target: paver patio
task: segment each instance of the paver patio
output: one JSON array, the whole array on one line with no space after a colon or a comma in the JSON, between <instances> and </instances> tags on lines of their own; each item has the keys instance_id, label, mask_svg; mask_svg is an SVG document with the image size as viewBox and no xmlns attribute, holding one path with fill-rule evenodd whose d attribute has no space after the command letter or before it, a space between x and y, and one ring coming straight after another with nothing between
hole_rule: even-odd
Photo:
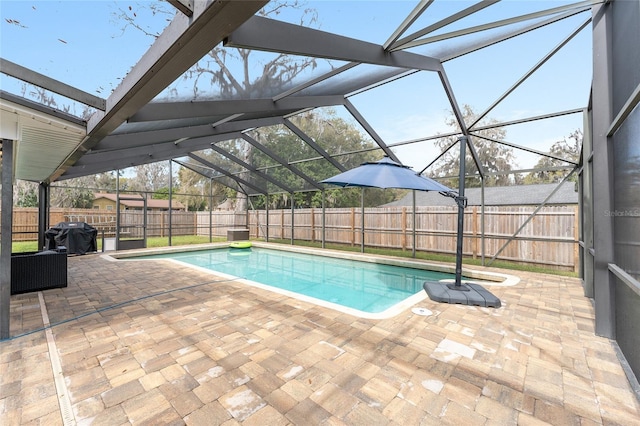
<instances>
[{"instance_id":1,"label":"paver patio","mask_svg":"<svg viewBox=\"0 0 640 426\"><path fill-rule=\"evenodd\" d=\"M498 309L442 304L426 300L415 305L433 311L431 316L416 315L411 309L385 320L363 319L168 262L114 262L96 254L69 258L69 287L11 297L11 339L0 343L0 425L67 424L312 425L417 425L444 424L467 425L552 424L557 425L640 424L640 405L609 340L594 335L594 311L577 278L519 272L520 283L512 287L490 287L504 305ZM47 315L52 327L43 331Z\"/></svg>"}]
</instances>

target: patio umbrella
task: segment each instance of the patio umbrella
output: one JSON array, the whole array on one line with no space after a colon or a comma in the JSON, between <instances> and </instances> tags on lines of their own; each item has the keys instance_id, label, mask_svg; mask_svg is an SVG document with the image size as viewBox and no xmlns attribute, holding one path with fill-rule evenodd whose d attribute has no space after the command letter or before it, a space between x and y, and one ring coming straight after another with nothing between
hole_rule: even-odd
<instances>
[{"instance_id":1,"label":"patio umbrella","mask_svg":"<svg viewBox=\"0 0 640 426\"><path fill-rule=\"evenodd\" d=\"M434 180L423 176L417 173L408 166L400 164L386 156L377 162L365 162L360 166L324 180L320 183L326 183L344 187L372 187L385 189L390 188L426 191L436 191L443 195L451 197L458 200L458 194L449 188L439 183ZM364 204L362 207L362 249L364 252ZM415 192L414 195L414 234L413 254L415 258ZM460 282L459 278L456 283Z\"/></svg>"},{"instance_id":2,"label":"patio umbrella","mask_svg":"<svg viewBox=\"0 0 640 426\"><path fill-rule=\"evenodd\" d=\"M324 180L320 182L336 185L343 187L368 187L387 188L408 189L426 191L435 191L447 194L453 192L451 189L431 179L418 174L409 167L396 162L386 157L376 162L365 162L360 166Z\"/></svg>"},{"instance_id":3,"label":"patio umbrella","mask_svg":"<svg viewBox=\"0 0 640 426\"><path fill-rule=\"evenodd\" d=\"M499 307L501 303L497 298L477 284L461 284L462 257L463 220L466 201L464 195L464 161L460 166L461 179L461 186L460 195L447 187L431 179L412 171L410 167L399 164L387 157L377 162L367 162L358 167L321 181L321 182L345 187L369 187L407 189L426 191L437 191L442 195L454 198L458 207L458 224L456 258L455 283L447 286L442 286L437 283L425 282L424 289L433 300L451 303ZM465 151L466 139L462 139L461 144L461 153L460 158L465 159Z\"/></svg>"}]
</instances>

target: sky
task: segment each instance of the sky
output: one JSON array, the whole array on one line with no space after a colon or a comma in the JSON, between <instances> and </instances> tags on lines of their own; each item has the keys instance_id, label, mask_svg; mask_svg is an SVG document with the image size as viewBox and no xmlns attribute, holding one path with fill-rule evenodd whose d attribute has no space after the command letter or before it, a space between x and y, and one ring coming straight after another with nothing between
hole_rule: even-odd
<instances>
[{"instance_id":1,"label":"sky","mask_svg":"<svg viewBox=\"0 0 640 426\"><path fill-rule=\"evenodd\" d=\"M152 9L155 2L111 1L25 1L1 0L0 5L0 56L6 59L102 97L106 98L154 41L142 32L160 33L172 17ZM459 104L469 104L477 113L484 110L588 16L582 15L445 63L445 69ZM450 131L445 124L451 108L434 73L421 73L355 96L350 99L384 140L390 144ZM502 103L488 114L489 118L506 121L543 113L587 106L591 76L591 49L589 26ZM316 28L379 44L383 44L419 1L352 0L330 1L308 1L307 6L317 11ZM546 151L550 145L583 125L581 114L576 114L559 119L508 127L507 141ZM498 2L499 8L490 7L474 16L441 30L445 32L483 23L485 19L499 19L510 13L524 14L535 8L551 8L568 2L558 1L511 1ZM471 1L437 0L408 32L438 20L446 15L475 3ZM428 163L434 153L424 143L396 149L402 161L418 170ZM18 93L24 89L16 80L2 75L0 81L3 90ZM518 156L519 167L531 167L539 157L527 154ZM300 11L288 10L275 18L294 22L300 19ZM135 17L135 22L142 30L127 26L121 16L123 12ZM79 115L82 107L75 104L70 111ZM421 48L428 53L431 47ZM340 116L349 117L343 110Z\"/></svg>"},{"instance_id":2,"label":"sky","mask_svg":"<svg viewBox=\"0 0 640 426\"><path fill-rule=\"evenodd\" d=\"M129 11L129 5L136 8L132 11L140 15L141 26L151 32L159 32L168 24L167 17L159 15L153 16L141 2L138 8L135 2L111 1L55 1L1 0L0 5L2 20L0 26L1 36L0 49L2 57L98 96L107 97L136 62L153 43L153 39L130 27L125 27L123 20L118 18L122 10Z\"/></svg>"}]
</instances>

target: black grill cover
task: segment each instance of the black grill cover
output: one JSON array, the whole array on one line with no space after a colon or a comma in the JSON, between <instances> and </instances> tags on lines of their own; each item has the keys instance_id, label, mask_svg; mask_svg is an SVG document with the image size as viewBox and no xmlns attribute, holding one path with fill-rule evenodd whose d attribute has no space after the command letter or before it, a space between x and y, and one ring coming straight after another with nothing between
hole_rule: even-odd
<instances>
[{"instance_id":1,"label":"black grill cover","mask_svg":"<svg viewBox=\"0 0 640 426\"><path fill-rule=\"evenodd\" d=\"M97 229L84 222L61 222L56 225L45 232L46 241L46 245L45 249L54 250L65 246L68 254L84 254L88 252L93 252L97 251L97 245L96 241L97 235Z\"/></svg>"}]
</instances>

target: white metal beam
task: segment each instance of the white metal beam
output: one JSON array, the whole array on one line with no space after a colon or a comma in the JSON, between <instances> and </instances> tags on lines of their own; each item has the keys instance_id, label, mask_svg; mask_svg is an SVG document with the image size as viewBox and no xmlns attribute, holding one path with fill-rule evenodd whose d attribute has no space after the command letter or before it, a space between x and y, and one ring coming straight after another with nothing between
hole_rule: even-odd
<instances>
[{"instance_id":1,"label":"white metal beam","mask_svg":"<svg viewBox=\"0 0 640 426\"><path fill-rule=\"evenodd\" d=\"M364 63L386 66L431 71L439 71L442 67L440 61L431 57L405 52L388 52L380 45L300 26L261 17L254 16L232 33L225 41L225 46L245 48L264 51L272 51L304 56Z\"/></svg>"}]
</instances>

